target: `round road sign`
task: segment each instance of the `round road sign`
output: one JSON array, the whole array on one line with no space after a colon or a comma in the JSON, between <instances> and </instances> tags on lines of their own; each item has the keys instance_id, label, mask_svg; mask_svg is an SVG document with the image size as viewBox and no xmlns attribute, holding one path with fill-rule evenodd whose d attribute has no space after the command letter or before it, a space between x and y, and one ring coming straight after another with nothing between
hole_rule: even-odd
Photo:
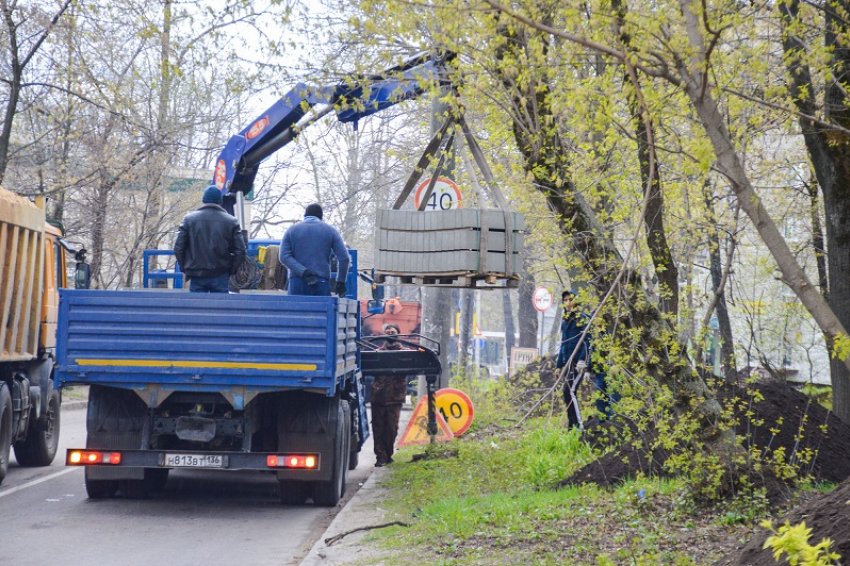
<instances>
[{"instance_id":1,"label":"round road sign","mask_svg":"<svg viewBox=\"0 0 850 566\"><path fill-rule=\"evenodd\" d=\"M442 211L461 208L462 195L456 184L450 179L440 176L435 184L434 189L425 206L425 211ZM424 195L431 180L430 178L425 180L416 188L414 205L417 210L419 209Z\"/></svg>"},{"instance_id":2,"label":"round road sign","mask_svg":"<svg viewBox=\"0 0 850 566\"><path fill-rule=\"evenodd\" d=\"M543 312L549 309L553 303L553 297L550 291L545 287L541 286L541 287L536 288L533 294L533 300L535 309L540 312Z\"/></svg>"},{"instance_id":3,"label":"round road sign","mask_svg":"<svg viewBox=\"0 0 850 566\"><path fill-rule=\"evenodd\" d=\"M471 400L466 394L459 390L451 388L444 388L435 392L435 402L436 408L440 413L455 436L461 435L469 428L472 423L474 415L474 411Z\"/></svg>"}]
</instances>

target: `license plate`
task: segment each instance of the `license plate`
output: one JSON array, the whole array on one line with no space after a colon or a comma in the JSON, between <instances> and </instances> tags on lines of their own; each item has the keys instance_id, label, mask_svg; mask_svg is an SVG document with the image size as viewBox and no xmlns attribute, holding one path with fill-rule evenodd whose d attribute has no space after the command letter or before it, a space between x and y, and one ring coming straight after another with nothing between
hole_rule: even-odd
<instances>
[{"instance_id":1,"label":"license plate","mask_svg":"<svg viewBox=\"0 0 850 566\"><path fill-rule=\"evenodd\" d=\"M164 466L169 467L182 467L205 468L219 468L223 467L223 455L183 454L165 454Z\"/></svg>"}]
</instances>

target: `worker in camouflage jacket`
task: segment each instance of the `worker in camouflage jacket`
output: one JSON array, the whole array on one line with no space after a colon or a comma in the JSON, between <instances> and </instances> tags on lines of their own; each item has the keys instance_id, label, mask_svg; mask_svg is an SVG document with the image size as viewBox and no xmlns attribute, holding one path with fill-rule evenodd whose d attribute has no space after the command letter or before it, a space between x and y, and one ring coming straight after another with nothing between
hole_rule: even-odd
<instances>
[{"instance_id":1,"label":"worker in camouflage jacket","mask_svg":"<svg viewBox=\"0 0 850 566\"><path fill-rule=\"evenodd\" d=\"M401 410L406 398L407 388L406 377L383 375L375 377L371 390L372 428L376 466L381 467L393 461L394 446L397 437ZM389 323L383 326L384 335L389 336L378 349L383 350L402 350L407 348L395 338L400 332L397 324Z\"/></svg>"}]
</instances>

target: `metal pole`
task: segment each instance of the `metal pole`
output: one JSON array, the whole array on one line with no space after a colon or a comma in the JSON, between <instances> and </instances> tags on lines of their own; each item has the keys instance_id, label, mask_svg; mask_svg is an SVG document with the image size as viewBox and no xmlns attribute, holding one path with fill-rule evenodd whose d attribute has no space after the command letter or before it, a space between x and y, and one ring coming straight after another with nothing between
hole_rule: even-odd
<instances>
[{"instance_id":1,"label":"metal pole","mask_svg":"<svg viewBox=\"0 0 850 566\"><path fill-rule=\"evenodd\" d=\"M437 383L438 389L448 387L451 374L449 359L450 345L450 328L454 321L451 320L452 309L451 296L451 290L444 287L433 287L427 290L427 303L423 305L423 326L426 330L425 334L439 341L441 350L440 360L443 370ZM435 98L432 102L431 131L436 133L444 123L443 117L448 107ZM447 153L443 170L446 176L453 177L455 166L454 153L453 148L446 148ZM422 212L422 214L439 214L439 212Z\"/></svg>"},{"instance_id":2,"label":"metal pole","mask_svg":"<svg viewBox=\"0 0 850 566\"><path fill-rule=\"evenodd\" d=\"M246 229L245 222L245 206L244 195L242 191L236 191L236 205L235 210L237 219L239 223L240 228L244 231Z\"/></svg>"},{"instance_id":3,"label":"metal pole","mask_svg":"<svg viewBox=\"0 0 850 566\"><path fill-rule=\"evenodd\" d=\"M543 313L538 310L538 320L537 345L538 353L541 357L543 354L542 346L543 324Z\"/></svg>"}]
</instances>

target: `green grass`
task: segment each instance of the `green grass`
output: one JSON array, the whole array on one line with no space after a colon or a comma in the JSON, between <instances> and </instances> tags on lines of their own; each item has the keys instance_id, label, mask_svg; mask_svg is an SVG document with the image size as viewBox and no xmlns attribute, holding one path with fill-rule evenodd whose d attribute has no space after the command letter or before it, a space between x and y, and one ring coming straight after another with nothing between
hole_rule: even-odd
<instances>
[{"instance_id":1,"label":"green grass","mask_svg":"<svg viewBox=\"0 0 850 566\"><path fill-rule=\"evenodd\" d=\"M557 489L557 483L596 458L577 431L568 431L561 417L528 421L521 427L499 427L482 415L476 426L460 438L431 447L402 448L382 486L390 489L390 497L382 503L399 519L409 523L411 527L383 529L368 538L369 543L391 551L393 559L381 563L398 565L427 563L448 565L507 564L559 565L660 564L686 565L714 563L727 547L739 543L741 531L752 527L740 524L737 514L733 525L724 524L722 511L711 513L694 509L681 482L640 479L628 482L610 492L594 486L573 486ZM426 451L429 458L412 462L412 455Z\"/></svg>"},{"instance_id":2,"label":"green grass","mask_svg":"<svg viewBox=\"0 0 850 566\"><path fill-rule=\"evenodd\" d=\"M76 400L86 400L88 397L88 386L70 386L62 389L62 395L63 401Z\"/></svg>"}]
</instances>

